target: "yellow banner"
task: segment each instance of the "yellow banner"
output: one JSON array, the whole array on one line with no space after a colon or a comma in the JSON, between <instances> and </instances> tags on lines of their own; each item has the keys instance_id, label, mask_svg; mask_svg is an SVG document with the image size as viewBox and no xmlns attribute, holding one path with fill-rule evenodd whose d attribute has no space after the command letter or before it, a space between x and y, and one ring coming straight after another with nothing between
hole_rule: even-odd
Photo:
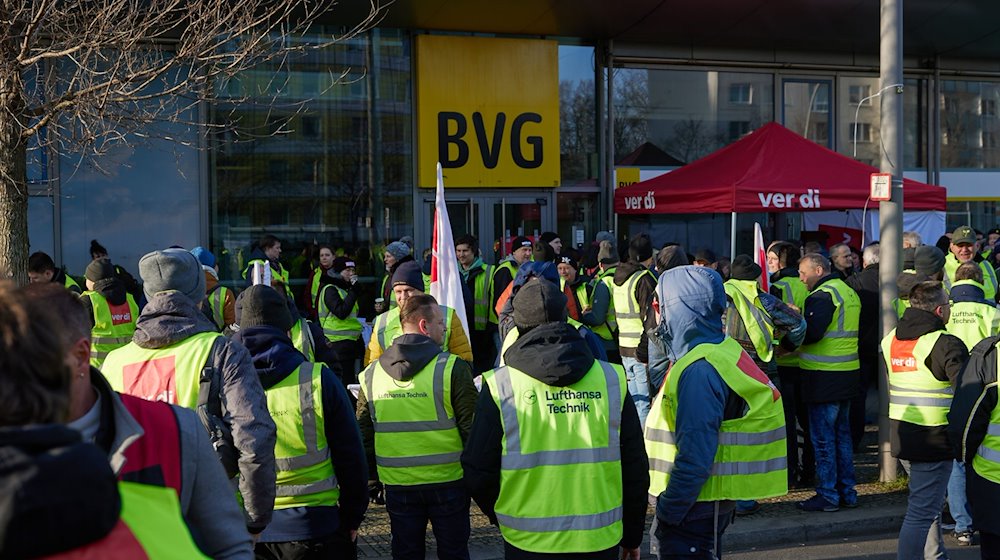
<instances>
[{"instance_id":1,"label":"yellow banner","mask_svg":"<svg viewBox=\"0 0 1000 560\"><path fill-rule=\"evenodd\" d=\"M615 167L615 188L618 188L640 182L640 169L637 167Z\"/></svg>"},{"instance_id":2,"label":"yellow banner","mask_svg":"<svg viewBox=\"0 0 1000 560\"><path fill-rule=\"evenodd\" d=\"M416 39L417 78L418 185L433 189L436 185L436 162L441 161L446 187L554 187L560 185L558 65L558 47L555 41L419 35Z\"/></svg>"}]
</instances>

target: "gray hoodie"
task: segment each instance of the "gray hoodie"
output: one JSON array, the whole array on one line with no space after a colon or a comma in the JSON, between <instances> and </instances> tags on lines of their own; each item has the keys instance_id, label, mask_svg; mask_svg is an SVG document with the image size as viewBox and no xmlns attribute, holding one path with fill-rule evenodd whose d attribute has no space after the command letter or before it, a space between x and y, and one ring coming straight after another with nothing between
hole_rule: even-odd
<instances>
[{"instance_id":1,"label":"gray hoodie","mask_svg":"<svg viewBox=\"0 0 1000 560\"><path fill-rule=\"evenodd\" d=\"M237 342L218 336L210 354L211 365L221 374L222 384L220 395L224 421L231 429L234 444L240 454L238 486L247 516L247 527L253 534L262 531L270 521L274 505L276 477L274 453L276 438L276 427L269 413L264 392L247 349ZM199 333L216 331L215 327L202 313L191 299L178 291L158 292L144 308L137 322L133 342L142 348L155 349L172 345Z\"/></svg>"}]
</instances>

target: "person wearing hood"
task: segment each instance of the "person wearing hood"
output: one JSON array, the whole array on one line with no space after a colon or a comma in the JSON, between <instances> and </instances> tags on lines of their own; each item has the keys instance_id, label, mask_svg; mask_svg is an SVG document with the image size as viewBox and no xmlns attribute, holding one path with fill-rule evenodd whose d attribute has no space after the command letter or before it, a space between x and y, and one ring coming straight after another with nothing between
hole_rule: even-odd
<instances>
[{"instance_id":1,"label":"person wearing hood","mask_svg":"<svg viewBox=\"0 0 1000 560\"><path fill-rule=\"evenodd\" d=\"M276 461L279 465L276 478L277 490L272 521L256 543L258 555L268 558L355 558L356 553L354 541L368 504L368 470L360 434L354 420L353 407L341 383L330 370L321 364L309 362L293 346L287 333L294 323L285 298L270 286L256 285L241 293L241 328L233 337L249 350L258 376L267 396L267 406L277 425ZM302 386L312 388L304 396L300 391ZM314 486L316 490L301 490L305 485ZM316 410L316 415L309 415L308 410Z\"/></svg>"},{"instance_id":2,"label":"person wearing hood","mask_svg":"<svg viewBox=\"0 0 1000 560\"><path fill-rule=\"evenodd\" d=\"M861 307L859 322L858 347L860 370L860 388L851 403L850 422L852 439L855 452L860 451L865 429L867 412L866 403L869 389L875 383L879 370L879 360L878 341L880 337L881 311L879 268L880 256L880 245L876 242L865 247L862 256L862 268L844 281L858 294Z\"/></svg>"},{"instance_id":3,"label":"person wearing hood","mask_svg":"<svg viewBox=\"0 0 1000 560\"><path fill-rule=\"evenodd\" d=\"M293 297L290 286L288 270L284 268L279 259L282 252L282 241L273 235L268 234L264 236L255 244L246 267L243 272L243 276L246 281L246 286L254 285L252 271L256 263L265 264L269 267L271 272L272 284L279 283L283 286L289 297ZM143 275L140 270L140 277Z\"/></svg>"},{"instance_id":4,"label":"person wearing hood","mask_svg":"<svg viewBox=\"0 0 1000 560\"><path fill-rule=\"evenodd\" d=\"M81 440L81 433L64 424L70 413L74 373L66 357L72 352L67 337L62 334L63 318L43 302L24 297L9 284L0 284L0 456L4 468L0 472L0 558L34 558L38 557L124 559L153 557L167 549L175 558L206 558L195 544L180 514L177 494L173 489L119 481L101 448ZM84 356L89 352L89 342L82 339L79 349ZM76 363L78 367L89 368L87 357ZM87 337L87 328L81 323L80 333Z\"/></svg>"},{"instance_id":5,"label":"person wearing hood","mask_svg":"<svg viewBox=\"0 0 1000 560\"><path fill-rule=\"evenodd\" d=\"M658 393L666 376L670 363L663 341L656 335L657 329L657 318L655 313L648 313L644 325L647 341L648 373L652 396ZM676 267L690 264L686 250L678 243L667 243L658 253L656 257L656 273L661 274Z\"/></svg>"},{"instance_id":6,"label":"person wearing hood","mask_svg":"<svg viewBox=\"0 0 1000 560\"><path fill-rule=\"evenodd\" d=\"M955 272L960 264L968 262L974 262L982 269L984 280L983 285L986 299L996 301L998 293L998 283L995 270L982 256L977 250L978 245L975 230L968 226L961 226L953 232L944 265L944 282L946 289L950 290L954 280Z\"/></svg>"},{"instance_id":7,"label":"person wearing hood","mask_svg":"<svg viewBox=\"0 0 1000 560\"><path fill-rule=\"evenodd\" d=\"M65 359L72 372L67 425L81 435L83 440L94 444L104 452L114 474L120 480L170 488L180 500L180 511L199 549L208 557L234 560L252 558L251 538L244 527L243 514L204 428L195 411L114 392L99 370L91 365L91 324L79 298L67 291L51 284L34 284L21 290L27 299L42 303L61 318L60 334L67 347Z\"/></svg>"},{"instance_id":8,"label":"person wearing hood","mask_svg":"<svg viewBox=\"0 0 1000 560\"><path fill-rule=\"evenodd\" d=\"M490 307L491 311L490 320L491 324L499 324L498 309L498 302L508 289L508 287L514 280L520 267L526 263L531 262L533 253L533 243L528 237L518 236L512 240L511 251L510 255L499 262L494 271L490 291ZM501 333L494 334L494 346L498 353L503 339Z\"/></svg>"},{"instance_id":9,"label":"person wearing hood","mask_svg":"<svg viewBox=\"0 0 1000 560\"><path fill-rule=\"evenodd\" d=\"M928 558L946 558L939 517L953 469L952 448L948 434L948 417L957 378L968 357L968 352L962 340L945 332L949 311L948 296L940 282L927 281L916 285L910 293L911 307L905 311L896 328L889 332L881 342L888 379L891 452L893 457L908 462L909 488L908 504L898 539L898 558L904 560Z\"/></svg>"},{"instance_id":10,"label":"person wearing hood","mask_svg":"<svg viewBox=\"0 0 1000 560\"><path fill-rule=\"evenodd\" d=\"M356 383L358 370L355 362L363 357L362 327L357 318L358 310L358 300L361 290L356 273L356 263L345 257L337 257L322 280L322 287L317 300L318 321L340 364L341 378L345 386Z\"/></svg>"},{"instance_id":11,"label":"person wearing hood","mask_svg":"<svg viewBox=\"0 0 1000 560\"><path fill-rule=\"evenodd\" d=\"M722 332L727 299L720 274L709 267L681 266L661 274L657 286L658 337L663 340L673 365L664 386L655 399L644 432L650 468L649 497L655 501L656 516L652 531L659 558L717 558L721 553L721 536L732 519L736 500L754 500L787 494L785 427L781 396L770 380L749 357L738 342Z\"/></svg>"},{"instance_id":12,"label":"person wearing hood","mask_svg":"<svg viewBox=\"0 0 1000 560\"><path fill-rule=\"evenodd\" d=\"M85 272L86 291L79 298L87 310L92 327L90 364L96 368L100 368L109 352L126 345L131 340L139 314L139 308L132 295L127 292L122 282L115 273L114 266L106 259L92 260Z\"/></svg>"},{"instance_id":13,"label":"person wearing hood","mask_svg":"<svg viewBox=\"0 0 1000 560\"><path fill-rule=\"evenodd\" d=\"M566 322L566 299L555 283L536 278L523 285L513 297L513 319L520 336L504 354L505 366L487 373L476 406L472 432L462 458L466 484L483 513L500 528L505 542L505 559L571 558L580 559L638 558L645 520L648 473L638 414L629 394L622 367L596 360L578 331ZM551 531L553 526L568 526L576 520L587 520L563 531Z\"/></svg>"},{"instance_id":14,"label":"person wearing hood","mask_svg":"<svg viewBox=\"0 0 1000 560\"><path fill-rule=\"evenodd\" d=\"M57 267L52 259L48 254L39 251L30 255L28 261L28 275L30 283L43 282L54 282L78 294L82 293L80 286L66 271L64 267L62 268Z\"/></svg>"},{"instance_id":15,"label":"person wearing hood","mask_svg":"<svg viewBox=\"0 0 1000 560\"><path fill-rule=\"evenodd\" d=\"M432 524L438 547L437 556L444 560L469 560L468 541L470 534L469 495L463 484L463 470L460 458L472 426L476 395L469 364L458 356L442 350L446 329L442 306L431 296L422 293L402 296L398 316L401 332L392 343L363 373L357 408L357 416L371 472L370 479L380 481L385 487L385 502L391 525L393 559L416 560L425 558L425 534L428 521Z\"/></svg>"},{"instance_id":16,"label":"person wearing hood","mask_svg":"<svg viewBox=\"0 0 1000 560\"><path fill-rule=\"evenodd\" d=\"M391 280L398 267L407 262L414 261L412 253L412 247L401 241L394 241L386 246L383 257L386 274L383 278L379 294L383 302L376 302L375 313L383 313L397 306L396 296L392 288Z\"/></svg>"},{"instance_id":17,"label":"person wearing hood","mask_svg":"<svg viewBox=\"0 0 1000 560\"><path fill-rule=\"evenodd\" d=\"M471 330L469 337L474 357L473 370L477 375L493 367L496 356L496 349L493 342L493 334L496 330L496 325L490 321L491 316L489 296L492 286L494 267L484 263L480 255L479 242L475 236L467 234L458 238L455 242L456 257L460 265L459 270L464 284L463 295L465 295L465 311Z\"/></svg>"},{"instance_id":18,"label":"person wearing hood","mask_svg":"<svg viewBox=\"0 0 1000 560\"><path fill-rule=\"evenodd\" d=\"M317 251L318 259L317 265L311 272L310 279L302 298L305 304L302 308L306 310L306 317L315 321L317 317L318 303L317 299L323 284L323 277L326 276L333 266L335 259L334 253L329 245L325 244L320 244Z\"/></svg>"},{"instance_id":19,"label":"person wearing hood","mask_svg":"<svg viewBox=\"0 0 1000 560\"><path fill-rule=\"evenodd\" d=\"M810 433L816 457L816 496L796 504L801 509L812 512L833 512L842 507L855 507L857 503L853 457L853 443L850 432L849 414L851 399L857 394L859 382L858 338L860 303L857 294L832 272L830 261L815 252L802 257L799 263L799 277L810 290L802 312L807 324L807 332L799 353L799 366L802 373L803 397L809 408Z\"/></svg>"},{"instance_id":20,"label":"person wearing hood","mask_svg":"<svg viewBox=\"0 0 1000 560\"><path fill-rule=\"evenodd\" d=\"M634 236L629 243L629 260L619 265L614 275L612 295L619 332L619 349L628 382L628 387L637 408L640 420L643 425L649 411L651 388L647 370L648 354L645 326L648 316L652 311L652 304L657 280L649 268L653 260L653 250L651 240L647 234L641 233Z\"/></svg>"},{"instance_id":21,"label":"person wearing hood","mask_svg":"<svg viewBox=\"0 0 1000 560\"><path fill-rule=\"evenodd\" d=\"M377 360L402 332L399 307L395 307L377 316L373 322L373 330L365 358L365 367ZM467 337L456 310L442 305L442 311L445 318L445 330L441 350L453 353L469 363L473 363L473 354ZM412 260L403 263L396 270L392 279L392 286L397 301L401 306L407 297L425 294L422 270L419 264Z\"/></svg>"},{"instance_id":22,"label":"person wearing hood","mask_svg":"<svg viewBox=\"0 0 1000 560\"><path fill-rule=\"evenodd\" d=\"M219 282L217 261L214 255L206 248L199 246L190 251L196 257L201 265L205 276L206 298L202 305L202 309L217 328L217 331L221 332L236 321L234 292Z\"/></svg>"},{"instance_id":23,"label":"person wearing hood","mask_svg":"<svg viewBox=\"0 0 1000 560\"><path fill-rule=\"evenodd\" d=\"M205 280L200 263L191 253L182 249L167 249L146 254L139 260L139 270L148 303L139 316L131 343L110 353L103 366L104 373L114 390L149 400L161 400L198 411L225 468L231 479L239 475L237 483L247 518L247 531L257 536L270 521L275 495L275 425L268 411L264 392L246 347L221 335L198 308L205 296Z\"/></svg>"}]
</instances>

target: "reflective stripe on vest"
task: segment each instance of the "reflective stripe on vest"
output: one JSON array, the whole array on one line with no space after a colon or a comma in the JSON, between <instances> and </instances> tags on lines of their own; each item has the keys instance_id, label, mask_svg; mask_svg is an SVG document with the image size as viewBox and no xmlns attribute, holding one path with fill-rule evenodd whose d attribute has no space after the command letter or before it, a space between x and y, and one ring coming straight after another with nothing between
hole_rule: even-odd
<instances>
[{"instance_id":1,"label":"reflective stripe on vest","mask_svg":"<svg viewBox=\"0 0 1000 560\"><path fill-rule=\"evenodd\" d=\"M492 283L494 268L492 265L484 264L480 268L481 272L474 277L473 292L473 326L474 330L484 330L490 319L490 295L492 291Z\"/></svg>"},{"instance_id":2,"label":"reflective stripe on vest","mask_svg":"<svg viewBox=\"0 0 1000 560\"><path fill-rule=\"evenodd\" d=\"M995 405L991 411L986 435L977 449L972 461L972 467L978 475L996 484L1000 484L1000 406ZM969 416L970 420L981 411L977 410L983 402L988 391L995 390L1000 383L993 381L983 387L981 395ZM967 449L968 427L963 434L962 449L962 456L967 457ZM1000 355L993 359L998 360L994 365L1000 367ZM994 347L994 353L998 350Z\"/></svg>"},{"instance_id":3,"label":"reflective stripe on vest","mask_svg":"<svg viewBox=\"0 0 1000 560\"><path fill-rule=\"evenodd\" d=\"M730 297L756 352L757 356L762 363L770 362L773 352L773 343L774 329L773 322L768 314L757 306L758 299L755 294L752 300L747 295L748 288L756 292L756 281L731 280L724 282L725 293Z\"/></svg>"},{"instance_id":4,"label":"reflective stripe on vest","mask_svg":"<svg viewBox=\"0 0 1000 560\"><path fill-rule=\"evenodd\" d=\"M516 277L517 273L517 267L511 260L505 260L495 267L490 282L489 292L490 301L488 305L489 309L489 322L495 325L499 323L498 315L494 306L494 302L496 302L501 294L496 292L495 276L502 270L506 270L510 273L511 284Z\"/></svg>"},{"instance_id":5,"label":"reflective stripe on vest","mask_svg":"<svg viewBox=\"0 0 1000 560\"><path fill-rule=\"evenodd\" d=\"M830 279L812 291L810 295L823 291L829 294L835 306L834 316L821 341L809 344L803 344L800 348L799 363L801 369L825 371L852 371L860 368L858 357L858 328L860 313L860 303L856 293L840 279Z\"/></svg>"},{"instance_id":6,"label":"reflective stripe on vest","mask_svg":"<svg viewBox=\"0 0 1000 560\"><path fill-rule=\"evenodd\" d=\"M399 319L399 308L394 308L377 316L374 323L373 331L373 335L383 352L400 336L403 334L401 325ZM455 312L450 307L439 305L445 318L445 333L444 340L441 347L442 351L447 351L449 347L452 324Z\"/></svg>"},{"instance_id":7,"label":"reflective stripe on vest","mask_svg":"<svg viewBox=\"0 0 1000 560\"><path fill-rule=\"evenodd\" d=\"M781 300L787 305L794 305L798 312L802 313L804 309L804 303L809 291L803 282L796 277L789 276L779 279L771 284L777 288L781 295ZM783 366L797 367L799 363L799 356L798 349L794 352L776 356L776 365Z\"/></svg>"},{"instance_id":8,"label":"reflective stripe on vest","mask_svg":"<svg viewBox=\"0 0 1000 560\"><path fill-rule=\"evenodd\" d=\"M309 291L310 295L310 301L313 305L313 309L318 309L318 304L317 299L321 290L320 283L322 276L327 272L319 265L314 271L310 281Z\"/></svg>"},{"instance_id":9,"label":"reflective stripe on vest","mask_svg":"<svg viewBox=\"0 0 1000 560\"><path fill-rule=\"evenodd\" d=\"M515 547L532 552L582 553L608 549L620 541L622 534L622 504L620 432L626 382L622 367L595 360L589 371L580 381L565 387L551 387L518 370L505 366L483 375L502 419L501 487L495 510L504 539ZM539 499L543 495L559 496L561 499Z\"/></svg>"},{"instance_id":10,"label":"reflective stripe on vest","mask_svg":"<svg viewBox=\"0 0 1000 560\"><path fill-rule=\"evenodd\" d=\"M213 321L218 329L220 331L226 327L224 312L225 310L225 303L230 289L217 284L215 288L209 293L208 302L212 315Z\"/></svg>"},{"instance_id":11,"label":"reflective stripe on vest","mask_svg":"<svg viewBox=\"0 0 1000 560\"><path fill-rule=\"evenodd\" d=\"M332 506L338 504L339 490L330 455L325 429L325 418L322 395L322 365L304 361L296 370L265 391L268 409L277 427L277 440L275 448L276 480L275 509L315 506Z\"/></svg>"},{"instance_id":12,"label":"reflective stripe on vest","mask_svg":"<svg viewBox=\"0 0 1000 560\"><path fill-rule=\"evenodd\" d=\"M90 364L99 369L110 352L122 347L131 342L139 312L138 307L130 294L126 294L126 301L120 305L113 305L99 292L88 291L82 294L88 296L92 306L94 319L94 325L91 331L91 355Z\"/></svg>"},{"instance_id":13,"label":"reflective stripe on vest","mask_svg":"<svg viewBox=\"0 0 1000 560\"><path fill-rule=\"evenodd\" d=\"M325 338L333 342L347 340L358 340L361 336L362 328L357 319L358 305L356 301L349 315L343 319L338 318L328 307L326 301L326 290L333 288L337 292L341 299L346 301L349 292L335 285L327 285L321 290L317 304L319 322L323 329Z\"/></svg>"},{"instance_id":14,"label":"reflective stripe on vest","mask_svg":"<svg viewBox=\"0 0 1000 560\"><path fill-rule=\"evenodd\" d=\"M995 301L998 288L998 280L994 268L986 261L984 260L977 263L983 274L983 285L985 299L991 301ZM946 290L950 292L955 282L954 278L958 268L961 264L954 255L953 253L948 253L945 260L943 282Z\"/></svg>"},{"instance_id":15,"label":"reflective stripe on vest","mask_svg":"<svg viewBox=\"0 0 1000 560\"><path fill-rule=\"evenodd\" d=\"M405 486L446 482L462 479L463 474L460 459L463 446L457 429L451 399L451 379L457 356L443 352L410 379L404 381L396 380L387 374L376 359L363 373L365 395L375 432L376 464L380 480L386 484Z\"/></svg>"},{"instance_id":16,"label":"reflective stripe on vest","mask_svg":"<svg viewBox=\"0 0 1000 560\"><path fill-rule=\"evenodd\" d=\"M210 369L209 357L216 340L221 334L214 332L197 333L172 345L156 349L141 348L133 342L110 353L104 363L102 370L113 390L149 400L163 401L193 409L197 407L200 381L203 370Z\"/></svg>"},{"instance_id":17,"label":"reflective stripe on vest","mask_svg":"<svg viewBox=\"0 0 1000 560\"><path fill-rule=\"evenodd\" d=\"M313 361L315 357L315 342L313 338L311 330L306 319L300 318L292 327L290 331L290 337L294 347L305 357L307 362Z\"/></svg>"},{"instance_id":18,"label":"reflective stripe on vest","mask_svg":"<svg viewBox=\"0 0 1000 560\"><path fill-rule=\"evenodd\" d=\"M704 359L715 369L729 388L746 401L750 409L743 417L723 421L719 435L719 444L709 478L702 487L698 501L712 501L725 499L748 500L784 495L787 491L786 431L780 395L767 377L734 339L727 337L719 344L700 344L683 356L669 370L666 383L654 400L645 427L645 441L650 467L650 495L655 497L666 489L677 452L674 434L678 404L678 386L685 369L696 361Z\"/></svg>"},{"instance_id":19,"label":"reflective stripe on vest","mask_svg":"<svg viewBox=\"0 0 1000 560\"><path fill-rule=\"evenodd\" d=\"M606 286L609 294L609 305L607 317L607 324L613 334L618 330L617 318L615 310L614 297L614 284L613 279L617 266L613 266L606 270L601 272L598 276L598 280Z\"/></svg>"},{"instance_id":20,"label":"reflective stripe on vest","mask_svg":"<svg viewBox=\"0 0 1000 560\"><path fill-rule=\"evenodd\" d=\"M633 274L622 286L615 285L613 296L615 310L619 331L619 346L623 348L634 348L638 347L643 330L641 310L635 292L635 287L640 278L651 273L645 268Z\"/></svg>"},{"instance_id":21,"label":"reflective stripe on vest","mask_svg":"<svg viewBox=\"0 0 1000 560\"><path fill-rule=\"evenodd\" d=\"M926 360L930 355L936 342L945 331L934 331L912 340L898 340L895 328L880 342L888 373L889 389L889 418L923 426L943 426L948 424L947 415L951 405L954 392L950 382L937 379L926 365Z\"/></svg>"}]
</instances>

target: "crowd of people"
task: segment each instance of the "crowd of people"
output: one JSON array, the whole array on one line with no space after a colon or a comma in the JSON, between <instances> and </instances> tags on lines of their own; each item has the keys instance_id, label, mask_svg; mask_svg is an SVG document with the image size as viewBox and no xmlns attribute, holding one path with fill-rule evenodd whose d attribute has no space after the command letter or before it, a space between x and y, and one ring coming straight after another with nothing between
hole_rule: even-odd
<instances>
[{"instance_id":1,"label":"crowd of people","mask_svg":"<svg viewBox=\"0 0 1000 560\"><path fill-rule=\"evenodd\" d=\"M904 270L898 279L898 327L880 339L879 249L780 241L770 244L764 269L746 254L729 259L636 235L619 249L613 234L603 231L583 253L564 247L557 234L513 238L508 256L496 265L484 263L477 239L467 234L454 240L465 300L462 310L440 305L429 293L429 272L407 238L385 245L385 274L375 294L364 294L355 261L324 246L301 294L297 293L281 260L281 240L268 234L257 242L244 269L245 289L220 284L217 257L204 247L156 250L138 260L138 282L94 241L83 281L78 283L42 252L30 256L28 286L0 285L0 481L0 557L133 558L356 558L356 538L370 503L384 504L390 519L393 558L422 559L428 521L441 559L468 559L471 501L501 530L507 558L638 558L649 506L654 506L650 544L660 559L721 557L721 537L735 515L753 515L762 499L784 495L790 487L815 488L815 495L796 504L806 512L827 513L858 506L853 457L865 432L867 391L888 382L892 450L909 474L910 496L899 540L899 559L945 557L942 510L947 498L958 545L981 540L983 558L1000 558L1000 518L992 507L1000 493L1000 410L997 398L997 276L992 263L1000 229L983 236L964 225L947 237L947 251L904 234ZM359 319L360 301L373 296L377 316Z\"/></svg>"}]
</instances>

